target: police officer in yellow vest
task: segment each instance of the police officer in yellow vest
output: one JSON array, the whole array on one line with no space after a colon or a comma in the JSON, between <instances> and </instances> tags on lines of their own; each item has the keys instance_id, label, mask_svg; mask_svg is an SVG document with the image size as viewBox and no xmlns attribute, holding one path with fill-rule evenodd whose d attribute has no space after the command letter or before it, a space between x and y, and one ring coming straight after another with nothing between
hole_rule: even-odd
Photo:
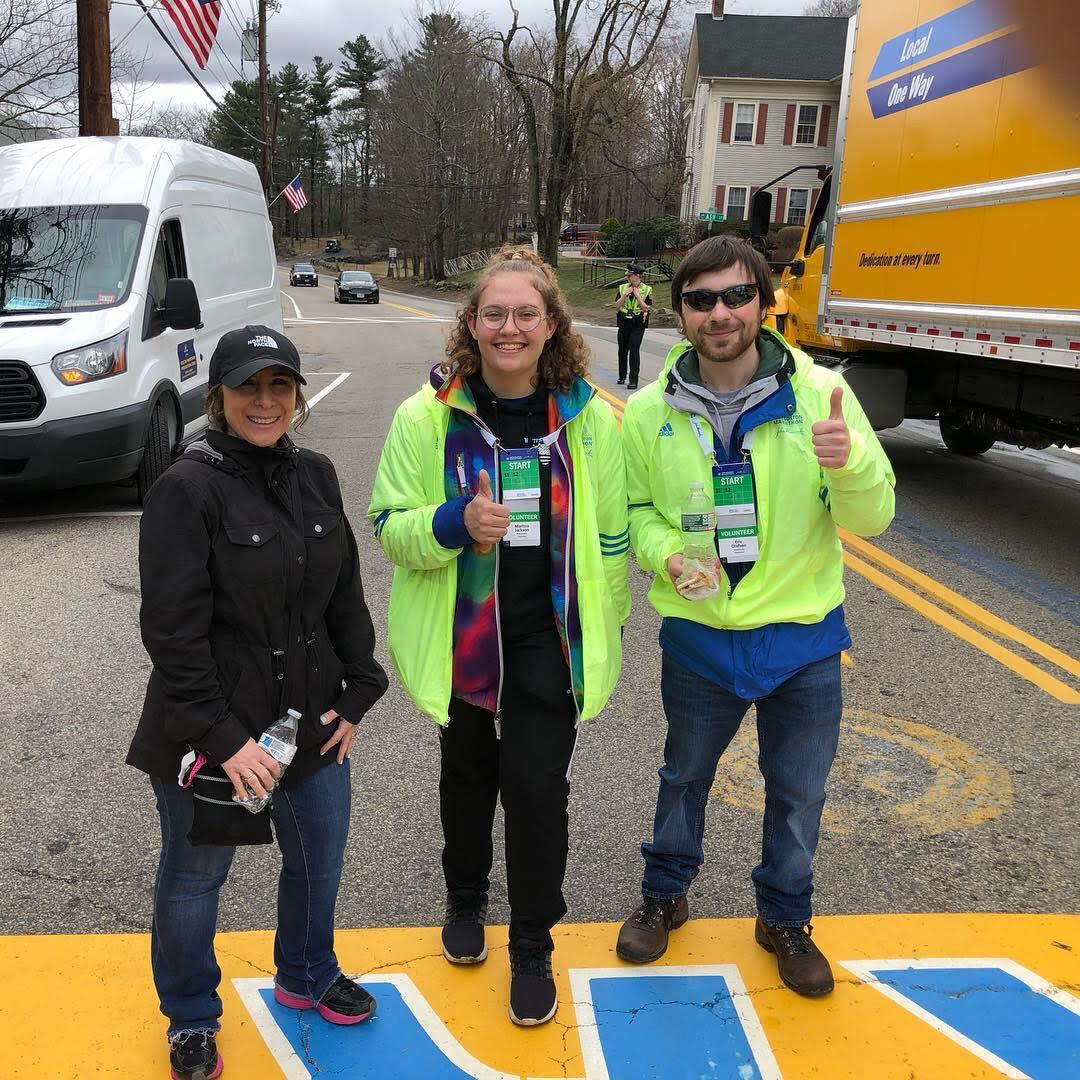
<instances>
[{"instance_id":1,"label":"police officer in yellow vest","mask_svg":"<svg viewBox=\"0 0 1080 1080\"><path fill-rule=\"evenodd\" d=\"M627 281L619 285L619 296L612 306L617 308L618 372L618 385L627 383L628 365L629 360L629 375L628 390L635 390L638 386L640 362L640 348L652 303L652 286L642 283L642 267L635 265L627 267Z\"/></svg>"}]
</instances>

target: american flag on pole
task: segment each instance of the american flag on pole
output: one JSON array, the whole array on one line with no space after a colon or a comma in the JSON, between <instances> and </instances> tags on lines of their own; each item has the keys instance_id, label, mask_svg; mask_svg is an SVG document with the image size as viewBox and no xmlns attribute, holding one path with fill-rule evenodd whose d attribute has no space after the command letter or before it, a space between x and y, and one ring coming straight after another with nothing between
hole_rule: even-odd
<instances>
[{"instance_id":1,"label":"american flag on pole","mask_svg":"<svg viewBox=\"0 0 1080 1080\"><path fill-rule=\"evenodd\" d=\"M192 53L199 68L205 68L214 45L220 16L220 0L162 0L162 4L171 18L185 43Z\"/></svg>"},{"instance_id":2,"label":"american flag on pole","mask_svg":"<svg viewBox=\"0 0 1080 1080\"><path fill-rule=\"evenodd\" d=\"M307 205L308 200L299 176L297 176L290 184L286 186L282 193L288 202L292 205L294 213L299 212L303 207Z\"/></svg>"}]
</instances>

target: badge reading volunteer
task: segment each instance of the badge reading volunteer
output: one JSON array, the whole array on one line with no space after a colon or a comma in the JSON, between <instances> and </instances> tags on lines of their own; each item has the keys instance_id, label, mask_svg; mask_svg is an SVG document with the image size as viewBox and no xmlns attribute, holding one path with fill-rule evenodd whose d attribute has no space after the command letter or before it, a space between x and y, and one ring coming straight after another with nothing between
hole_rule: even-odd
<instances>
[{"instance_id":1,"label":"badge reading volunteer","mask_svg":"<svg viewBox=\"0 0 1080 1080\"><path fill-rule=\"evenodd\" d=\"M510 526L504 541L511 547L536 547L540 545L540 499L541 495L539 454L536 448L503 450L500 455L500 473L502 501L510 511Z\"/></svg>"}]
</instances>

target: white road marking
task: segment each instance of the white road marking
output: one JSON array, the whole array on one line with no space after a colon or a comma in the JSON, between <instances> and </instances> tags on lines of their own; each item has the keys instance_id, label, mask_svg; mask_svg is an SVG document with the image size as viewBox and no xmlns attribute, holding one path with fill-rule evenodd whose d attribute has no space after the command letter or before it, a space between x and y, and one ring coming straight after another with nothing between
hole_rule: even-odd
<instances>
[{"instance_id":1,"label":"white road marking","mask_svg":"<svg viewBox=\"0 0 1080 1080\"><path fill-rule=\"evenodd\" d=\"M609 1074L599 1034L599 1029L592 998L592 980L617 978L717 976L723 978L727 986L731 1002L763 1080L781 1080L782 1075L737 966L733 964L712 965L676 965L642 971L617 968L570 969L569 974L578 1032L585 1066L585 1080L608 1080Z\"/></svg>"},{"instance_id":2,"label":"white road marking","mask_svg":"<svg viewBox=\"0 0 1080 1080\"><path fill-rule=\"evenodd\" d=\"M23 523L36 523L74 519L124 517L141 517L142 513L141 509L126 509L120 510L82 511L45 515L32 515L7 518L0 516L0 525ZM308 377L319 376L336 376L330 384L308 399L309 410L313 408L324 398L339 386L350 376L350 372L317 371L308 373Z\"/></svg>"},{"instance_id":3,"label":"white road marking","mask_svg":"<svg viewBox=\"0 0 1080 1080\"><path fill-rule=\"evenodd\" d=\"M346 380L350 376L350 372L341 373L327 372L318 372L312 374L329 375L336 375L337 377L331 383L308 400L309 409L312 408L321 400Z\"/></svg>"},{"instance_id":4,"label":"white road marking","mask_svg":"<svg viewBox=\"0 0 1080 1080\"><path fill-rule=\"evenodd\" d=\"M408 316L379 318L371 316L362 317L330 317L321 319L305 318L298 320L286 318L284 321L286 326L296 326L350 324L370 323L385 324L416 323L432 323L455 322L455 319L433 316Z\"/></svg>"},{"instance_id":5,"label":"white road marking","mask_svg":"<svg viewBox=\"0 0 1080 1080\"><path fill-rule=\"evenodd\" d=\"M280 290L282 296L285 296L291 303L296 313L296 318L300 320L304 318L300 309L294 298L288 293L283 290Z\"/></svg>"},{"instance_id":6,"label":"white road marking","mask_svg":"<svg viewBox=\"0 0 1080 1080\"><path fill-rule=\"evenodd\" d=\"M894 970L929 969L999 969L1009 974L1033 990L1072 1012L1080 1015L1080 1001L1023 966L1007 958L920 958L915 959L861 960L836 961L842 966L847 968L868 985L1006 1076L1015 1080L1030 1080L1026 1074L975 1042L915 1002L897 989L880 981L876 973Z\"/></svg>"}]
</instances>

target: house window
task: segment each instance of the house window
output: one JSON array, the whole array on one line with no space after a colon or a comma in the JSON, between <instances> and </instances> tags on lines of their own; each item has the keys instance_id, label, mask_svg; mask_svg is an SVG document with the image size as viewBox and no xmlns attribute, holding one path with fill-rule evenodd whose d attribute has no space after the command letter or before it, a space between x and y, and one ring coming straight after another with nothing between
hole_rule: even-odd
<instances>
[{"instance_id":1,"label":"house window","mask_svg":"<svg viewBox=\"0 0 1080 1080\"><path fill-rule=\"evenodd\" d=\"M745 221L746 215L746 207L747 187L730 187L728 190L726 211L725 216L727 221Z\"/></svg>"},{"instance_id":2,"label":"house window","mask_svg":"<svg viewBox=\"0 0 1080 1080\"><path fill-rule=\"evenodd\" d=\"M735 119L733 135L733 143L752 143L754 135L754 126L756 111L756 105L747 103L741 103L736 105Z\"/></svg>"},{"instance_id":3,"label":"house window","mask_svg":"<svg viewBox=\"0 0 1080 1080\"><path fill-rule=\"evenodd\" d=\"M816 145L819 110L818 105L799 105L795 143L805 145Z\"/></svg>"},{"instance_id":4,"label":"house window","mask_svg":"<svg viewBox=\"0 0 1080 1080\"><path fill-rule=\"evenodd\" d=\"M787 224L801 226L805 223L809 199L809 190L804 188L791 188L788 193Z\"/></svg>"}]
</instances>

